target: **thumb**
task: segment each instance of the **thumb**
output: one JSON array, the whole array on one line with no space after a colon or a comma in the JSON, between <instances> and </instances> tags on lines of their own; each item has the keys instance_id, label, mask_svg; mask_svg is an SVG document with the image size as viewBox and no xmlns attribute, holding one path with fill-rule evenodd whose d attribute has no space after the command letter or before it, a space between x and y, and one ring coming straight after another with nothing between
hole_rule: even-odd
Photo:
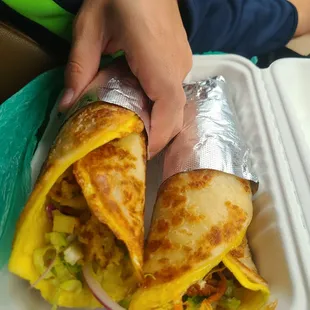
<instances>
[{"instance_id":1,"label":"thumb","mask_svg":"<svg viewBox=\"0 0 310 310\"><path fill-rule=\"evenodd\" d=\"M59 109L62 111L67 110L79 96L85 87L92 81L98 70L100 63L100 59L103 46L104 37L103 14L103 7L99 8L98 5L100 1L93 2L90 0L84 1L84 3L74 25L73 36L73 42L67 66L65 72L65 90L59 104Z\"/></svg>"}]
</instances>

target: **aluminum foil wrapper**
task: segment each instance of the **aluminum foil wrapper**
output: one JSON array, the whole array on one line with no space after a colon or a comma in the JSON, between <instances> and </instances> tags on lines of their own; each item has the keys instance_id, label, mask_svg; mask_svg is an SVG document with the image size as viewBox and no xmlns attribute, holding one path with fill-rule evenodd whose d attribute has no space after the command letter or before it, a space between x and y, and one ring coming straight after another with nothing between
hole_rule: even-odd
<instances>
[{"instance_id":1,"label":"aluminum foil wrapper","mask_svg":"<svg viewBox=\"0 0 310 310\"><path fill-rule=\"evenodd\" d=\"M232 105L230 105L227 84L223 77L219 76L206 80L184 84L184 88L187 98L187 102L184 112L184 122L182 131L176 137L167 149L165 155L163 176L164 181L175 174L200 169L212 169L235 175L246 180L253 181L256 188L257 188L258 179L252 168L250 156L250 150L246 144L238 125L236 116Z\"/></svg>"},{"instance_id":2,"label":"aluminum foil wrapper","mask_svg":"<svg viewBox=\"0 0 310 310\"><path fill-rule=\"evenodd\" d=\"M123 62L118 62L105 69L99 72L95 78L86 89L73 107L69 111L66 116L64 122L65 122L75 113L82 108L94 102L100 101L120 106L132 111L136 113L142 119L147 134L149 134L150 122L151 105L150 101L144 92L135 76L131 72L128 66Z\"/></svg>"}]
</instances>

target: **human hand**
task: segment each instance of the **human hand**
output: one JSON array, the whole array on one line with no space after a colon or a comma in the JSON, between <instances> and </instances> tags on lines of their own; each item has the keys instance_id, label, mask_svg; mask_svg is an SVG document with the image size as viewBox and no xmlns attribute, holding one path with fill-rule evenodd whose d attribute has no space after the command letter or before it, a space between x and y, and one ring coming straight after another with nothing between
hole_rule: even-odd
<instances>
[{"instance_id":1,"label":"human hand","mask_svg":"<svg viewBox=\"0 0 310 310\"><path fill-rule=\"evenodd\" d=\"M296 8L298 12L298 21L296 31L294 37L297 37L310 33L310 1L308 0L289 0Z\"/></svg>"},{"instance_id":2,"label":"human hand","mask_svg":"<svg viewBox=\"0 0 310 310\"><path fill-rule=\"evenodd\" d=\"M59 107L64 110L71 106L94 77L98 71L101 54L110 54L122 49L133 73L138 79L145 92L154 103L152 111L149 147L151 157L159 152L182 128L183 120L183 109L186 101L182 86L182 82L191 68L192 60L191 52L183 26L176 0L137 0L133 1L123 0L85 0L77 17L74 29L72 49L66 71L66 90Z\"/></svg>"}]
</instances>

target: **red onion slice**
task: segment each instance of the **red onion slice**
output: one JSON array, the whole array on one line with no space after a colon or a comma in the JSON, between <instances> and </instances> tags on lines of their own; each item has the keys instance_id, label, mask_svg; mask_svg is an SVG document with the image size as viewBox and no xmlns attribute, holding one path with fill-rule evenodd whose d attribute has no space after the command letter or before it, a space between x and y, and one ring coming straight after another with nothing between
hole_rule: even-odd
<instances>
[{"instance_id":1,"label":"red onion slice","mask_svg":"<svg viewBox=\"0 0 310 310\"><path fill-rule=\"evenodd\" d=\"M48 204L46 207L46 213L48 218L50 222L53 222L53 214L52 212L57 209L56 208L53 204Z\"/></svg>"},{"instance_id":2,"label":"red onion slice","mask_svg":"<svg viewBox=\"0 0 310 310\"><path fill-rule=\"evenodd\" d=\"M50 264L44 272L36 281L32 283L30 287L31 289L37 286L39 282L40 282L45 279L46 275L51 271L54 265L54 264L56 261L57 256L55 256L55 257L51 262Z\"/></svg>"},{"instance_id":3,"label":"red onion slice","mask_svg":"<svg viewBox=\"0 0 310 310\"><path fill-rule=\"evenodd\" d=\"M106 310L125 310L125 309L111 299L108 295L103 289L98 281L94 278L92 267L90 263L86 263L83 267L83 273L86 283L96 299L104 306Z\"/></svg>"}]
</instances>

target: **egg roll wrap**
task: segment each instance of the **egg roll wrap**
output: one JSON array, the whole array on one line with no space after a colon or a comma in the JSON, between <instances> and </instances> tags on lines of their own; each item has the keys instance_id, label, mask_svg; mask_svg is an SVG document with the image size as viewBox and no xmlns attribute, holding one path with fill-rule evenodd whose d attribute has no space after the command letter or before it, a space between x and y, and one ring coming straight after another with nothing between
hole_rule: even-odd
<instances>
[{"instance_id":1,"label":"egg roll wrap","mask_svg":"<svg viewBox=\"0 0 310 310\"><path fill-rule=\"evenodd\" d=\"M49 153L48 158L18 222L8 269L18 276L29 281L41 294L46 300L55 305L70 307L82 307L93 308L101 306L88 287L82 272L86 264L91 266L93 277L114 301L118 302L130 294L142 277L141 272L142 268L143 224L145 189L146 142L143 122L133 111L103 102L95 102L79 110L65 123Z\"/></svg>"},{"instance_id":2,"label":"egg roll wrap","mask_svg":"<svg viewBox=\"0 0 310 310\"><path fill-rule=\"evenodd\" d=\"M144 264L145 280L144 285L134 295L129 308L135 310L142 309L173 309L175 303L180 302L189 287L205 277L213 268L219 264L228 253L242 242L252 217L252 194L249 182L232 175L213 170L199 170L176 174L163 183L158 194L150 230L145 248L145 260Z\"/></svg>"}]
</instances>

